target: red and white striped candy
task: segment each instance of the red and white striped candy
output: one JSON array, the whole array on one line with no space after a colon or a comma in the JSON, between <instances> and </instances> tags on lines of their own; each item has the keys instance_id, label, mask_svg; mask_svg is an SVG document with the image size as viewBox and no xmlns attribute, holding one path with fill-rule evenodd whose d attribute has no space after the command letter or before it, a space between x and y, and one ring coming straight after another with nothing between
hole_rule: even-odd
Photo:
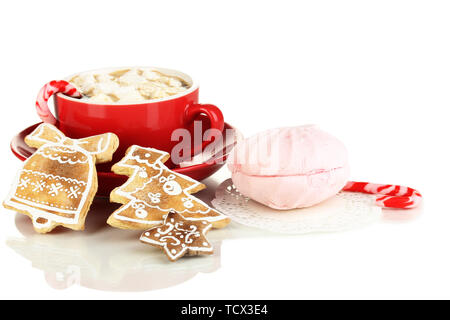
<instances>
[{"instance_id":1,"label":"red and white striped candy","mask_svg":"<svg viewBox=\"0 0 450 320\"><path fill-rule=\"evenodd\" d=\"M416 190L408 187L396 185L386 185L363 182L357 182L349 181L343 189L343 191L357 192L380 195L376 199L376 205L386 208L408 209L417 207L422 202L422 195Z\"/></svg>"},{"instance_id":2,"label":"red and white striped candy","mask_svg":"<svg viewBox=\"0 0 450 320\"><path fill-rule=\"evenodd\" d=\"M40 90L36 100L36 109L39 116L42 120L44 122L52 124L56 124L57 120L53 115L50 110L47 103L49 99L52 95L60 92L69 96L76 98L81 98L82 95L73 85L66 81L62 80L54 80L44 85L41 90Z\"/></svg>"}]
</instances>

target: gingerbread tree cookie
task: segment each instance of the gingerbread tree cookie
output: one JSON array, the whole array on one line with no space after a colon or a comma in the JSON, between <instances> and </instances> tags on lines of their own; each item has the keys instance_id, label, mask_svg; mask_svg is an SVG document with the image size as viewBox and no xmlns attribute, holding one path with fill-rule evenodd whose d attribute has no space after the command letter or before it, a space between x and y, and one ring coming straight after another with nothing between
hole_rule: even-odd
<instances>
[{"instance_id":1,"label":"gingerbread tree cookie","mask_svg":"<svg viewBox=\"0 0 450 320\"><path fill-rule=\"evenodd\" d=\"M117 136L113 132L76 140L68 138L53 125L43 123L25 138L25 142L32 147L38 148L36 152L24 162L23 167L18 174L8 197L3 204L6 208L28 215L32 220L34 228L39 233L49 232L59 225L75 230L83 230L85 218L97 190L97 176L95 163L109 162L119 143Z\"/></svg>"},{"instance_id":2,"label":"gingerbread tree cookie","mask_svg":"<svg viewBox=\"0 0 450 320\"><path fill-rule=\"evenodd\" d=\"M186 219L181 215L171 211L166 217L162 226L152 228L142 234L140 240L144 243L163 248L166 254L171 261L175 261L177 260L186 254L188 255L211 254L213 253L213 248L206 238L206 234L212 226L211 223L204 220L192 221Z\"/></svg>"},{"instance_id":3,"label":"gingerbread tree cookie","mask_svg":"<svg viewBox=\"0 0 450 320\"><path fill-rule=\"evenodd\" d=\"M145 148L134 145L128 149L124 158L112 167L112 171L118 174L126 175L130 177L125 184L113 190L110 196L110 201L124 204L109 217L108 222L111 226L124 229L136 229L143 230L163 223L165 215L172 211L179 213L185 218L191 220L204 220L211 223L214 228L223 228L229 223L229 218L211 208L191 194L205 188L203 184L188 177L169 170L163 163L169 159L169 153L150 148Z\"/></svg>"}]
</instances>

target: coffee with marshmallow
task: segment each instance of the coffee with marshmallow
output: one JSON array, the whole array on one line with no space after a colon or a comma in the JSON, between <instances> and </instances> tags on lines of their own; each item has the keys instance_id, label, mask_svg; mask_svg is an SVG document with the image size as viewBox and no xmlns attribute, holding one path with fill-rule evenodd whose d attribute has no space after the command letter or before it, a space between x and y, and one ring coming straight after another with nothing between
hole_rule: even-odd
<instances>
[{"instance_id":1,"label":"coffee with marshmallow","mask_svg":"<svg viewBox=\"0 0 450 320\"><path fill-rule=\"evenodd\" d=\"M189 86L186 82L177 77L166 75L150 68L128 68L126 69L120 69L113 71L97 71L89 72L77 75L71 78L69 82L76 86L83 95L83 99L89 100L89 102L99 103L132 102L140 102L148 100L164 98L179 94L187 90Z\"/></svg>"}]
</instances>

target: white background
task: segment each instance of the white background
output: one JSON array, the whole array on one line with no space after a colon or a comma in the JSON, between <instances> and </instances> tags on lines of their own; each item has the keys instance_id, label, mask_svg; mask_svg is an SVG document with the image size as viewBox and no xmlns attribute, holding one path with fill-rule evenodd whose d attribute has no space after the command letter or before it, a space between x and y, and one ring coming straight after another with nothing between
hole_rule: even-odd
<instances>
[{"instance_id":1,"label":"white background","mask_svg":"<svg viewBox=\"0 0 450 320\"><path fill-rule=\"evenodd\" d=\"M2 100L1 133L0 137L2 176L0 187L0 197L5 197L14 174L21 164L9 151L9 141L15 133L39 120L34 110L34 98L44 82L88 69L128 65L151 65L183 70L201 82L201 101L220 105L227 121L241 130L246 136L267 128L315 123L344 141L350 151L352 179L357 180L408 185L419 189L426 198L422 215L400 222L385 222L350 232L314 236L252 238L223 241L221 251L221 267L213 273L200 273L188 281L165 289L136 293L103 292L75 285L63 291L50 288L41 270L6 245L7 238L21 236L14 225L15 213L0 208L0 298L287 298L450 298L450 257L447 250L450 242L449 167L450 41L450 3L446 1L213 1L78 1L74 2L50 1L3 1L0 5L1 48L0 53L0 87ZM229 175L224 169L213 180L219 182Z\"/></svg>"}]
</instances>

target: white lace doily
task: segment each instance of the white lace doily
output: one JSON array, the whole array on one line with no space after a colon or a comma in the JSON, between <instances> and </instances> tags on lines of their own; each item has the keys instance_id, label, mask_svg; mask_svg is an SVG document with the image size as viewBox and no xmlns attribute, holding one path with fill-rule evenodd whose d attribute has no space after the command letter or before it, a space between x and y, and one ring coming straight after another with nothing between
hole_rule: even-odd
<instances>
[{"instance_id":1,"label":"white lace doily","mask_svg":"<svg viewBox=\"0 0 450 320\"><path fill-rule=\"evenodd\" d=\"M361 227L377 221L381 218L382 211L380 207L375 206L374 196L365 194L346 192L341 192L334 197L313 207L283 211L273 209L258 203L240 194L233 184L231 179L227 179L217 188L215 199L211 202L216 208L236 222L250 227L254 227L279 233L294 234L301 234L317 232L333 232L346 230Z\"/></svg>"}]
</instances>

